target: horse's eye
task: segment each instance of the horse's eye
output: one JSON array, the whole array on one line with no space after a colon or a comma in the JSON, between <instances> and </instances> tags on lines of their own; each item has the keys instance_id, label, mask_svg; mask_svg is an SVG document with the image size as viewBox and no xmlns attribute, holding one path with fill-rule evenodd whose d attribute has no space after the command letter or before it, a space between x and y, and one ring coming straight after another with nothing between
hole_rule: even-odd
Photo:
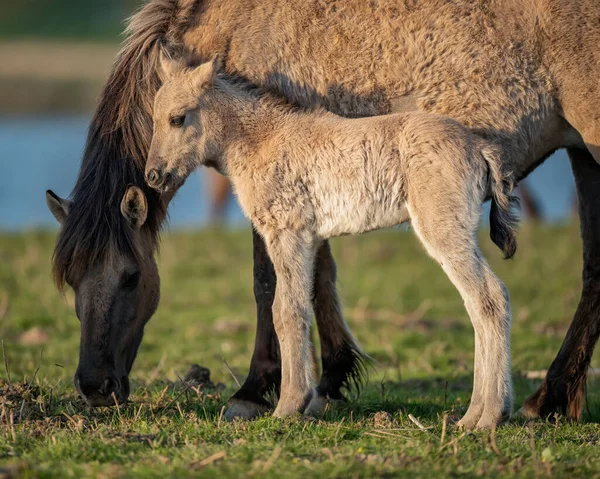
<instances>
[{"instance_id":1,"label":"horse's eye","mask_svg":"<svg viewBox=\"0 0 600 479\"><path fill-rule=\"evenodd\" d=\"M139 282L140 278L140 272L136 272L126 276L122 284L122 288L125 290L129 291L133 291L137 286Z\"/></svg>"},{"instance_id":2,"label":"horse's eye","mask_svg":"<svg viewBox=\"0 0 600 479\"><path fill-rule=\"evenodd\" d=\"M183 126L185 120L185 116L183 115L179 116L175 116L170 118L170 125L173 127L179 127Z\"/></svg>"}]
</instances>

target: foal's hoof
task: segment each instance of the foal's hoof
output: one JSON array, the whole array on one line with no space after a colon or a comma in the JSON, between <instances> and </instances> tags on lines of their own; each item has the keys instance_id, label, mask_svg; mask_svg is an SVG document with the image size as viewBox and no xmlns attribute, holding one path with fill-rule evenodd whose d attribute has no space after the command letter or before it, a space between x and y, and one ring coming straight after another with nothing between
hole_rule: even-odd
<instances>
[{"instance_id":1,"label":"foal's hoof","mask_svg":"<svg viewBox=\"0 0 600 479\"><path fill-rule=\"evenodd\" d=\"M468 431L476 429L479 421L482 416L484 405L480 403L476 404L472 403L463 417L458 421L457 426L461 429L467 430Z\"/></svg>"},{"instance_id":2,"label":"foal's hoof","mask_svg":"<svg viewBox=\"0 0 600 479\"><path fill-rule=\"evenodd\" d=\"M234 399L230 399L228 408L224 415L224 419L230 421L236 419L250 420L263 415L269 410L266 406L247 401Z\"/></svg>"},{"instance_id":3,"label":"foal's hoof","mask_svg":"<svg viewBox=\"0 0 600 479\"><path fill-rule=\"evenodd\" d=\"M283 398L280 398L273 416L279 418L284 418L304 413L307 409L312 400L317 395L313 390L309 393L304 395L294 395L292 400L287 400Z\"/></svg>"},{"instance_id":4,"label":"foal's hoof","mask_svg":"<svg viewBox=\"0 0 600 479\"><path fill-rule=\"evenodd\" d=\"M499 426L507 422L510 417L510 412L504 412L500 414L485 411L478 416L474 415L465 415L457 424L458 427L467 431L474 430L490 430L495 426Z\"/></svg>"}]
</instances>

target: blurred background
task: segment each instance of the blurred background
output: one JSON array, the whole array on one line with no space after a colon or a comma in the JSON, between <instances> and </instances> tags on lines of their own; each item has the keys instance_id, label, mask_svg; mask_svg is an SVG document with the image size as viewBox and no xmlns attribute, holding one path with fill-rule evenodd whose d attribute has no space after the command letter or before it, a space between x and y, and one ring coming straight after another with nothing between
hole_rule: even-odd
<instances>
[{"instance_id":1,"label":"blurred background","mask_svg":"<svg viewBox=\"0 0 600 479\"><path fill-rule=\"evenodd\" d=\"M140 4L140 0L26 0L16 1L0 0L0 163L3 168L0 177L0 230L16 230L57 226L45 205L44 193L49 187L63 197L68 196L75 182L84 144L87 127L101 89L122 40L124 21ZM232 226L246 224L236 204L227 195L226 187L216 174L204 169L191 177L180 191L170 209L170 227L197 227L216 221ZM552 222L564 221L573 213L575 201L574 185L566 153L560 151L535 171L520 188L525 189L524 216Z\"/></svg>"},{"instance_id":2,"label":"blurred background","mask_svg":"<svg viewBox=\"0 0 600 479\"><path fill-rule=\"evenodd\" d=\"M0 0L0 138L0 162L3 172L0 176L0 230L17 230L57 226L45 205L44 192L50 188L64 198L69 195L76 179L90 119L100 92L121 43L125 20L143 3L138 0L24 0L19 2ZM191 177L180 191L170 210L171 227L196 227L212 222L220 222L233 226L245 224L243 216L228 194L226 186L218 174L204 170Z\"/></svg>"}]
</instances>

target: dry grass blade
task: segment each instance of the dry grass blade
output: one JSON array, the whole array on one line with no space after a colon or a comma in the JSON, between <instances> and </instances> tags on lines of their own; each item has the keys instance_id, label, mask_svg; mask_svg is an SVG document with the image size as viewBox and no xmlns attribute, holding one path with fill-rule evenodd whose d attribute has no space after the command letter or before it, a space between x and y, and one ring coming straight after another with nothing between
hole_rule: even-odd
<instances>
[{"instance_id":1,"label":"dry grass blade","mask_svg":"<svg viewBox=\"0 0 600 479\"><path fill-rule=\"evenodd\" d=\"M443 450L448 447L456 445L461 440L468 434L468 432L464 432L464 433L440 447L439 451L441 452Z\"/></svg>"},{"instance_id":2,"label":"dry grass blade","mask_svg":"<svg viewBox=\"0 0 600 479\"><path fill-rule=\"evenodd\" d=\"M223 415L226 407L225 405L223 406L222 406L219 417L217 427L217 429L220 429Z\"/></svg>"},{"instance_id":3,"label":"dry grass blade","mask_svg":"<svg viewBox=\"0 0 600 479\"><path fill-rule=\"evenodd\" d=\"M8 359L5 352L4 341L2 341L4 340L0 341L1 345L4 363L6 375L7 375L7 379L10 386L12 386L12 384L9 367L8 363Z\"/></svg>"},{"instance_id":4,"label":"dry grass blade","mask_svg":"<svg viewBox=\"0 0 600 479\"><path fill-rule=\"evenodd\" d=\"M374 433L381 434L387 436L395 437L399 438L403 438L408 437L395 433L389 431L391 430L386 430L378 429L373 431Z\"/></svg>"},{"instance_id":5,"label":"dry grass blade","mask_svg":"<svg viewBox=\"0 0 600 479\"><path fill-rule=\"evenodd\" d=\"M121 414L119 402L118 401L115 393L113 392L112 391L112 396L117 412L118 417L121 424L123 423L123 418Z\"/></svg>"},{"instance_id":6,"label":"dry grass blade","mask_svg":"<svg viewBox=\"0 0 600 479\"><path fill-rule=\"evenodd\" d=\"M223 361L226 367L236 383L239 389L240 387L241 389L241 385L237 378L228 364L224 357L222 357L222 361Z\"/></svg>"},{"instance_id":7,"label":"dry grass blade","mask_svg":"<svg viewBox=\"0 0 600 479\"><path fill-rule=\"evenodd\" d=\"M263 468L263 472L266 472L270 470L274 464L281 454L282 448L279 444L274 449L268 460L265 463Z\"/></svg>"},{"instance_id":8,"label":"dry grass blade","mask_svg":"<svg viewBox=\"0 0 600 479\"><path fill-rule=\"evenodd\" d=\"M408 414L408 416L409 420L415 424L420 430L427 432L429 432L428 430L432 428L430 427L426 427L416 418L411 414Z\"/></svg>"},{"instance_id":9,"label":"dry grass blade","mask_svg":"<svg viewBox=\"0 0 600 479\"><path fill-rule=\"evenodd\" d=\"M537 455L535 441L534 429L532 424L530 422L527 427L528 429L530 442L531 456L535 462L536 460L537 462Z\"/></svg>"},{"instance_id":10,"label":"dry grass blade","mask_svg":"<svg viewBox=\"0 0 600 479\"><path fill-rule=\"evenodd\" d=\"M502 458L504 457L497 445L495 436L496 430L496 424L492 425L492 429L489 437L490 441L490 445L495 454L499 457Z\"/></svg>"},{"instance_id":11,"label":"dry grass blade","mask_svg":"<svg viewBox=\"0 0 600 479\"><path fill-rule=\"evenodd\" d=\"M201 468L211 464L217 461L226 457L226 451L220 451L204 459L196 464L195 465L196 467Z\"/></svg>"},{"instance_id":12,"label":"dry grass blade","mask_svg":"<svg viewBox=\"0 0 600 479\"><path fill-rule=\"evenodd\" d=\"M341 428L344 422L345 418L346 417L343 417L338 426L336 430L335 436L334 439L335 447L339 446L338 445L338 436Z\"/></svg>"},{"instance_id":13,"label":"dry grass blade","mask_svg":"<svg viewBox=\"0 0 600 479\"><path fill-rule=\"evenodd\" d=\"M447 430L448 415L446 412L443 417L442 431L440 441L440 446L443 446Z\"/></svg>"}]
</instances>

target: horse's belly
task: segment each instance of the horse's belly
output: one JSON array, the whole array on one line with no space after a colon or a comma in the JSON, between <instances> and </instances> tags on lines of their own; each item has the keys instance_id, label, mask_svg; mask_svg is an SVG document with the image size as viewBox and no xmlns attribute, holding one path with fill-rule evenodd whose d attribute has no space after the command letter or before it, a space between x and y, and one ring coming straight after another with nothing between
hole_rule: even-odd
<instances>
[{"instance_id":1,"label":"horse's belly","mask_svg":"<svg viewBox=\"0 0 600 479\"><path fill-rule=\"evenodd\" d=\"M317 235L324 239L340 236L361 234L370 231L398 225L407 221L409 217L405 202L387 206L376 203L357 204L344 202L343 199L335 204L316 213Z\"/></svg>"}]
</instances>

